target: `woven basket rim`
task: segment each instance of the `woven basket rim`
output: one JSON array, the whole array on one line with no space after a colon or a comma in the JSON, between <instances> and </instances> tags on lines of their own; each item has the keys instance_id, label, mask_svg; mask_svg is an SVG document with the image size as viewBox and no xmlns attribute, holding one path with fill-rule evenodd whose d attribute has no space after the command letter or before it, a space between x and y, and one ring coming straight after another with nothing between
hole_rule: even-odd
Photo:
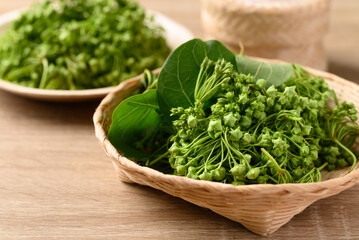
<instances>
[{"instance_id":1,"label":"woven basket rim","mask_svg":"<svg viewBox=\"0 0 359 240\"><path fill-rule=\"evenodd\" d=\"M201 0L202 4L209 1L219 6L224 7L228 10L226 11L235 12L242 11L254 13L268 13L269 10L271 14L289 14L290 12L297 11L301 8L310 9L314 7L323 7L323 4L326 4L327 7L331 0L299 0L295 1L289 0L260 1L236 0L223 0L219 1L211 0ZM232 6L229 9L228 6Z\"/></svg>"},{"instance_id":2,"label":"woven basket rim","mask_svg":"<svg viewBox=\"0 0 359 240\"><path fill-rule=\"evenodd\" d=\"M356 169L349 173L343 176L318 182L310 183L271 184L259 184L235 186L227 183L214 182L201 180L196 180L185 177L165 174L149 167L141 166L121 154L109 141L103 127L103 112L117 95L116 93L122 89L127 84L135 84L142 75L141 75L123 82L119 85L102 100L95 112L93 119L95 127L96 136L100 141L105 151L117 165L122 165L142 174L160 180L168 181L172 183L181 182L181 187L216 189L224 190L227 192L234 192L240 194L253 194L254 192L258 195L277 194L292 194L301 195L306 193L313 194L319 194L323 191L345 185L353 185L359 180L359 173L358 162ZM333 74L308 67L304 68L316 76L326 79L335 79L338 81L342 81L355 85L355 84ZM275 63L283 63L284 61L273 59L268 59L253 57L251 58L263 61Z\"/></svg>"}]
</instances>

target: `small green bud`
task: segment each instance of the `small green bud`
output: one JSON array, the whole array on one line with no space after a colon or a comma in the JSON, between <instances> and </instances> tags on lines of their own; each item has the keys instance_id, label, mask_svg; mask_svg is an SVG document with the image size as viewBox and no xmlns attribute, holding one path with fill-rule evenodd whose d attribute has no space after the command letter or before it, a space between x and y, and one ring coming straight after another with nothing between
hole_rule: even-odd
<instances>
[{"instance_id":1,"label":"small green bud","mask_svg":"<svg viewBox=\"0 0 359 240\"><path fill-rule=\"evenodd\" d=\"M222 125L221 120L211 120L209 123L208 128L208 132L215 131L222 131L223 129Z\"/></svg>"},{"instance_id":2,"label":"small green bud","mask_svg":"<svg viewBox=\"0 0 359 240\"><path fill-rule=\"evenodd\" d=\"M190 173L196 173L197 171L197 167L191 166L189 166L187 170L189 174Z\"/></svg>"},{"instance_id":3,"label":"small green bud","mask_svg":"<svg viewBox=\"0 0 359 240\"><path fill-rule=\"evenodd\" d=\"M308 125L304 125L303 130L303 134L305 135L309 135L311 131L312 127L313 126Z\"/></svg>"},{"instance_id":4,"label":"small green bud","mask_svg":"<svg viewBox=\"0 0 359 240\"><path fill-rule=\"evenodd\" d=\"M312 169L314 166L314 164L311 158L309 157L305 157L303 160L303 166L304 166L309 169Z\"/></svg>"},{"instance_id":5,"label":"small green bud","mask_svg":"<svg viewBox=\"0 0 359 240\"><path fill-rule=\"evenodd\" d=\"M292 175L295 180L299 180L304 174L302 173L304 173L304 169L302 169L298 167L299 168L297 168L292 171Z\"/></svg>"},{"instance_id":6,"label":"small green bud","mask_svg":"<svg viewBox=\"0 0 359 240\"><path fill-rule=\"evenodd\" d=\"M251 161L252 156L248 154L244 154L243 157L244 161L245 161L249 164Z\"/></svg>"},{"instance_id":7,"label":"small green bud","mask_svg":"<svg viewBox=\"0 0 359 240\"><path fill-rule=\"evenodd\" d=\"M247 172L246 177L251 180L252 180L256 179L259 175L260 173L260 169L258 168L253 168L251 169Z\"/></svg>"},{"instance_id":8,"label":"small green bud","mask_svg":"<svg viewBox=\"0 0 359 240\"><path fill-rule=\"evenodd\" d=\"M216 165L210 164L209 163L206 167L207 171L209 171L215 169L216 169Z\"/></svg>"},{"instance_id":9,"label":"small green bud","mask_svg":"<svg viewBox=\"0 0 359 240\"><path fill-rule=\"evenodd\" d=\"M351 114L350 117L350 119L354 122L358 120L357 114Z\"/></svg>"},{"instance_id":10,"label":"small green bud","mask_svg":"<svg viewBox=\"0 0 359 240\"><path fill-rule=\"evenodd\" d=\"M260 95L256 95L258 96L256 97L258 102L261 103L265 103L267 98L265 95L259 94Z\"/></svg>"},{"instance_id":11,"label":"small green bud","mask_svg":"<svg viewBox=\"0 0 359 240\"><path fill-rule=\"evenodd\" d=\"M176 153L180 153L181 150L179 144L176 142L174 142L169 149L169 152L173 155L178 154Z\"/></svg>"},{"instance_id":12,"label":"small green bud","mask_svg":"<svg viewBox=\"0 0 359 240\"><path fill-rule=\"evenodd\" d=\"M188 172L186 176L187 177L193 179L198 179L198 175L197 174L192 172Z\"/></svg>"},{"instance_id":13,"label":"small green bud","mask_svg":"<svg viewBox=\"0 0 359 240\"><path fill-rule=\"evenodd\" d=\"M218 181L222 181L226 176L226 169L224 167L220 167L222 168L212 170L212 173L214 180Z\"/></svg>"},{"instance_id":14,"label":"small green bud","mask_svg":"<svg viewBox=\"0 0 359 240\"><path fill-rule=\"evenodd\" d=\"M179 142L182 147L186 147L190 144L183 139L180 139ZM184 150L186 149L182 149L182 151Z\"/></svg>"},{"instance_id":15,"label":"small green bud","mask_svg":"<svg viewBox=\"0 0 359 240\"><path fill-rule=\"evenodd\" d=\"M269 87L266 92L269 97L274 98L276 97L277 93L277 91L274 85L273 85Z\"/></svg>"},{"instance_id":16,"label":"small green bud","mask_svg":"<svg viewBox=\"0 0 359 240\"><path fill-rule=\"evenodd\" d=\"M228 114L223 117L224 123L224 125L231 127L233 127L235 124L237 120L238 119L234 117L232 113L230 113Z\"/></svg>"},{"instance_id":17,"label":"small green bud","mask_svg":"<svg viewBox=\"0 0 359 240\"><path fill-rule=\"evenodd\" d=\"M233 141L231 144L235 149L239 149L240 145L239 146L239 142L237 142Z\"/></svg>"},{"instance_id":18,"label":"small green bud","mask_svg":"<svg viewBox=\"0 0 359 240\"><path fill-rule=\"evenodd\" d=\"M225 110L228 112L233 110L233 105L230 103L229 103L225 105Z\"/></svg>"},{"instance_id":19,"label":"small green bud","mask_svg":"<svg viewBox=\"0 0 359 240\"><path fill-rule=\"evenodd\" d=\"M301 144L303 141L303 137L300 135L292 135L290 139L292 140L290 141L294 141L293 142Z\"/></svg>"},{"instance_id":20,"label":"small green bud","mask_svg":"<svg viewBox=\"0 0 359 240\"><path fill-rule=\"evenodd\" d=\"M240 90L242 87L243 86L242 83L238 82L235 82L234 87L238 90Z\"/></svg>"},{"instance_id":21,"label":"small green bud","mask_svg":"<svg viewBox=\"0 0 359 240\"><path fill-rule=\"evenodd\" d=\"M299 99L300 103L302 107L303 108L307 108L305 107L309 106L309 101L308 97L304 97L300 96Z\"/></svg>"},{"instance_id":22,"label":"small green bud","mask_svg":"<svg viewBox=\"0 0 359 240\"><path fill-rule=\"evenodd\" d=\"M226 98L231 100L232 99L234 98L234 92L232 91L228 92L227 92L225 96Z\"/></svg>"},{"instance_id":23,"label":"small green bud","mask_svg":"<svg viewBox=\"0 0 359 240\"><path fill-rule=\"evenodd\" d=\"M267 168L265 167L260 169L260 174L263 175L267 174Z\"/></svg>"},{"instance_id":24,"label":"small green bud","mask_svg":"<svg viewBox=\"0 0 359 240\"><path fill-rule=\"evenodd\" d=\"M243 134L240 130L239 128L234 129L236 130L232 130L228 133L230 133L229 140L234 141L238 141L242 138Z\"/></svg>"},{"instance_id":25,"label":"small green bud","mask_svg":"<svg viewBox=\"0 0 359 240\"><path fill-rule=\"evenodd\" d=\"M261 134L258 140L259 140L259 145L264 147L265 146L270 146L271 142L271 135L268 133L263 133L265 134Z\"/></svg>"},{"instance_id":26,"label":"small green bud","mask_svg":"<svg viewBox=\"0 0 359 240\"><path fill-rule=\"evenodd\" d=\"M272 142L274 146L273 147L273 148L277 148L282 150L286 148L286 143L283 139L279 138L275 139L273 139Z\"/></svg>"},{"instance_id":27,"label":"small green bud","mask_svg":"<svg viewBox=\"0 0 359 240\"><path fill-rule=\"evenodd\" d=\"M242 128L247 128L251 126L252 122L252 121L251 117L250 117L246 115L244 117L243 115L240 122L240 126L244 127Z\"/></svg>"},{"instance_id":28,"label":"small green bud","mask_svg":"<svg viewBox=\"0 0 359 240\"><path fill-rule=\"evenodd\" d=\"M217 101L220 107L220 104L224 104L228 103L228 99L224 98L218 98Z\"/></svg>"},{"instance_id":29,"label":"small green bud","mask_svg":"<svg viewBox=\"0 0 359 240\"><path fill-rule=\"evenodd\" d=\"M279 97L278 101L281 105L285 105L289 103L289 100L287 96L282 95L282 96Z\"/></svg>"},{"instance_id":30,"label":"small green bud","mask_svg":"<svg viewBox=\"0 0 359 240\"><path fill-rule=\"evenodd\" d=\"M169 161L171 168L175 169L175 158L174 157L170 157L169 160Z\"/></svg>"},{"instance_id":31,"label":"small green bud","mask_svg":"<svg viewBox=\"0 0 359 240\"><path fill-rule=\"evenodd\" d=\"M256 81L256 85L260 88L264 88L266 84L267 81L264 79L259 79Z\"/></svg>"},{"instance_id":32,"label":"small green bud","mask_svg":"<svg viewBox=\"0 0 359 240\"><path fill-rule=\"evenodd\" d=\"M245 115L249 117L251 117L253 115L253 111L254 112L252 108L247 108L245 111Z\"/></svg>"},{"instance_id":33,"label":"small green bud","mask_svg":"<svg viewBox=\"0 0 359 240\"><path fill-rule=\"evenodd\" d=\"M318 108L318 101L311 99L309 101L309 106L312 108Z\"/></svg>"},{"instance_id":34,"label":"small green bud","mask_svg":"<svg viewBox=\"0 0 359 240\"><path fill-rule=\"evenodd\" d=\"M272 150L271 153L273 156L278 157L282 156L284 153L284 151L283 150L279 148L276 148Z\"/></svg>"},{"instance_id":35,"label":"small green bud","mask_svg":"<svg viewBox=\"0 0 359 240\"><path fill-rule=\"evenodd\" d=\"M278 112L282 110L282 105L278 103L277 102L274 106L275 113L276 112Z\"/></svg>"},{"instance_id":36,"label":"small green bud","mask_svg":"<svg viewBox=\"0 0 359 240\"><path fill-rule=\"evenodd\" d=\"M309 153L310 151L308 146L306 145L302 145L300 148L300 154L301 156L305 156L309 155Z\"/></svg>"},{"instance_id":37,"label":"small green bud","mask_svg":"<svg viewBox=\"0 0 359 240\"><path fill-rule=\"evenodd\" d=\"M259 104L256 100L250 103L251 107L253 110L258 109L258 104Z\"/></svg>"},{"instance_id":38,"label":"small green bud","mask_svg":"<svg viewBox=\"0 0 359 240\"><path fill-rule=\"evenodd\" d=\"M245 145L247 145L251 143L252 138L250 134L249 133L245 133L243 136L242 140L242 144Z\"/></svg>"},{"instance_id":39,"label":"small green bud","mask_svg":"<svg viewBox=\"0 0 359 240\"><path fill-rule=\"evenodd\" d=\"M245 175L246 171L246 166L243 164L238 164L233 167L232 168L230 171L231 172L233 176L241 176Z\"/></svg>"},{"instance_id":40,"label":"small green bud","mask_svg":"<svg viewBox=\"0 0 359 240\"><path fill-rule=\"evenodd\" d=\"M291 86L289 87L285 87L285 88L284 92L283 92L286 97L291 98L296 94L296 90L295 92L296 86Z\"/></svg>"},{"instance_id":41,"label":"small green bud","mask_svg":"<svg viewBox=\"0 0 359 240\"><path fill-rule=\"evenodd\" d=\"M266 113L262 111L256 110L255 109L253 116L259 120L262 120L266 118Z\"/></svg>"},{"instance_id":42,"label":"small green bud","mask_svg":"<svg viewBox=\"0 0 359 240\"><path fill-rule=\"evenodd\" d=\"M296 135L299 135L297 134L301 133L301 129L299 125L297 124L292 128L291 132Z\"/></svg>"},{"instance_id":43,"label":"small green bud","mask_svg":"<svg viewBox=\"0 0 359 240\"><path fill-rule=\"evenodd\" d=\"M272 106L273 106L275 102L274 98L269 97L267 100L267 105L271 107Z\"/></svg>"},{"instance_id":44,"label":"small green bud","mask_svg":"<svg viewBox=\"0 0 359 240\"><path fill-rule=\"evenodd\" d=\"M301 160L298 158L294 157L290 159L290 161L294 167L298 167L301 163Z\"/></svg>"},{"instance_id":45,"label":"small green bud","mask_svg":"<svg viewBox=\"0 0 359 240\"><path fill-rule=\"evenodd\" d=\"M194 179L198 179L197 170L197 168L192 166L190 166L189 168L188 166L187 173L186 177Z\"/></svg>"},{"instance_id":46,"label":"small green bud","mask_svg":"<svg viewBox=\"0 0 359 240\"><path fill-rule=\"evenodd\" d=\"M185 133L187 132L183 129L180 129L178 133L178 136L183 139L187 138L189 136Z\"/></svg>"},{"instance_id":47,"label":"small green bud","mask_svg":"<svg viewBox=\"0 0 359 240\"><path fill-rule=\"evenodd\" d=\"M310 157L314 160L318 159L318 151L316 150L311 150L310 153Z\"/></svg>"},{"instance_id":48,"label":"small green bud","mask_svg":"<svg viewBox=\"0 0 359 240\"><path fill-rule=\"evenodd\" d=\"M331 146L329 149L329 153L332 154L330 155L334 157L340 155L339 148L337 147Z\"/></svg>"},{"instance_id":49,"label":"small green bud","mask_svg":"<svg viewBox=\"0 0 359 240\"><path fill-rule=\"evenodd\" d=\"M278 131L277 131L273 133L273 138L275 139L279 138L282 138L283 134L282 132Z\"/></svg>"},{"instance_id":50,"label":"small green bud","mask_svg":"<svg viewBox=\"0 0 359 240\"><path fill-rule=\"evenodd\" d=\"M247 100L249 100L247 95L245 94L241 94L238 99L238 103L245 104L249 101Z\"/></svg>"},{"instance_id":51,"label":"small green bud","mask_svg":"<svg viewBox=\"0 0 359 240\"><path fill-rule=\"evenodd\" d=\"M202 181L203 180L211 181L213 178L212 174L208 172L205 172L201 174L200 173L199 177Z\"/></svg>"},{"instance_id":52,"label":"small green bud","mask_svg":"<svg viewBox=\"0 0 359 240\"><path fill-rule=\"evenodd\" d=\"M195 159L191 158L190 160L190 157L187 161L187 165L195 167L199 166L198 165L198 159Z\"/></svg>"},{"instance_id":53,"label":"small green bud","mask_svg":"<svg viewBox=\"0 0 359 240\"><path fill-rule=\"evenodd\" d=\"M310 113L310 118L312 119L316 119L318 115L318 111L319 113L318 109L314 109L314 108L310 110L309 115Z\"/></svg>"},{"instance_id":54,"label":"small green bud","mask_svg":"<svg viewBox=\"0 0 359 240\"><path fill-rule=\"evenodd\" d=\"M191 115L188 117L188 118L187 122L189 127L191 128L195 128L196 127L198 122L197 118Z\"/></svg>"},{"instance_id":55,"label":"small green bud","mask_svg":"<svg viewBox=\"0 0 359 240\"><path fill-rule=\"evenodd\" d=\"M265 106L264 103L260 102L259 101L257 110L260 111L264 111L265 110Z\"/></svg>"},{"instance_id":56,"label":"small green bud","mask_svg":"<svg viewBox=\"0 0 359 240\"><path fill-rule=\"evenodd\" d=\"M177 175L181 176L185 176L187 173L187 167L183 165L179 165L176 167Z\"/></svg>"},{"instance_id":57,"label":"small green bud","mask_svg":"<svg viewBox=\"0 0 359 240\"><path fill-rule=\"evenodd\" d=\"M258 176L257 180L258 184L266 184L266 178L263 176Z\"/></svg>"},{"instance_id":58,"label":"small green bud","mask_svg":"<svg viewBox=\"0 0 359 240\"><path fill-rule=\"evenodd\" d=\"M348 166L348 162L343 159L339 159L337 162L338 167L342 168Z\"/></svg>"},{"instance_id":59,"label":"small green bud","mask_svg":"<svg viewBox=\"0 0 359 240\"><path fill-rule=\"evenodd\" d=\"M248 95L250 93L250 89L248 85L244 85L246 86L243 86L241 90L242 90L242 93L244 93Z\"/></svg>"},{"instance_id":60,"label":"small green bud","mask_svg":"<svg viewBox=\"0 0 359 240\"><path fill-rule=\"evenodd\" d=\"M273 175L277 174L278 171L276 167L272 166L268 169L270 170L270 174Z\"/></svg>"},{"instance_id":61,"label":"small green bud","mask_svg":"<svg viewBox=\"0 0 359 240\"><path fill-rule=\"evenodd\" d=\"M176 157L175 158L175 165L185 165L186 163L186 158L182 156L178 156Z\"/></svg>"},{"instance_id":62,"label":"small green bud","mask_svg":"<svg viewBox=\"0 0 359 240\"><path fill-rule=\"evenodd\" d=\"M326 161L330 164L336 164L337 160L336 158L330 155L329 155L325 157Z\"/></svg>"}]
</instances>

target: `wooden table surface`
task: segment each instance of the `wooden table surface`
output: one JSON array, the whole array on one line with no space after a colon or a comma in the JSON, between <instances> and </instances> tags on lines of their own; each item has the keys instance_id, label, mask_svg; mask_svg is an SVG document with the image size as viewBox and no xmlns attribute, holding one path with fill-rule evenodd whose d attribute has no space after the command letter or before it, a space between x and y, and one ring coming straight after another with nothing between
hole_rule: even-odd
<instances>
[{"instance_id":1,"label":"wooden table surface","mask_svg":"<svg viewBox=\"0 0 359 240\"><path fill-rule=\"evenodd\" d=\"M49 103L29 100L0 91L0 239L262 239L238 224L212 212L148 187L120 182L117 178L110 160L105 154L94 135L92 115L99 102L68 104ZM269 238L273 239L359 239L359 184L338 195L316 202L294 218ZM354 81L359 81L359 0L335 0L333 4L331 29L326 40L327 51L330 62L330 71ZM198 1L190 0L175 1L151 0L142 0L143 5L164 13L187 26L198 37L202 36L199 14L200 5ZM0 13L30 4L31 0L8 0L0 2Z\"/></svg>"}]
</instances>

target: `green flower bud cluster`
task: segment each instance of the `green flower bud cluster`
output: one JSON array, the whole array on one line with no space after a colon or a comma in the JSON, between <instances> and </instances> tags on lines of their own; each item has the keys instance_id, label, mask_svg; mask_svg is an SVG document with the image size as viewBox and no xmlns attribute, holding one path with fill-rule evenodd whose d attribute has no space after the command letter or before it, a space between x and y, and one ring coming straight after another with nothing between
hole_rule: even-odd
<instances>
[{"instance_id":1,"label":"green flower bud cluster","mask_svg":"<svg viewBox=\"0 0 359 240\"><path fill-rule=\"evenodd\" d=\"M236 72L232 66L222 60L215 62L206 58L202 64L195 92L195 106L187 108L172 108L172 115L178 118L173 123L176 132L171 139L172 144L169 150L171 155L170 162L175 175L185 176L194 179L231 183L235 185L275 183L300 183L320 181L321 177L320 171L326 167L330 170L356 164L356 157L352 151L355 138L359 133L357 123L357 113L353 105L345 102L337 104L337 108L330 108L326 104L332 96L337 99L323 79L312 76L299 66L294 65L294 76L278 87L272 86L266 89L266 80Z\"/></svg>"},{"instance_id":2,"label":"green flower bud cluster","mask_svg":"<svg viewBox=\"0 0 359 240\"><path fill-rule=\"evenodd\" d=\"M46 0L32 7L17 19L13 23L0 38L0 58L3 62L0 66L0 77L5 80L28 87L47 89L83 89L104 87L116 85L121 81L137 75L145 69L154 69L162 66L170 51L163 36L163 29L154 22L137 3L125 0L94 0L90 1L84 0Z\"/></svg>"}]
</instances>

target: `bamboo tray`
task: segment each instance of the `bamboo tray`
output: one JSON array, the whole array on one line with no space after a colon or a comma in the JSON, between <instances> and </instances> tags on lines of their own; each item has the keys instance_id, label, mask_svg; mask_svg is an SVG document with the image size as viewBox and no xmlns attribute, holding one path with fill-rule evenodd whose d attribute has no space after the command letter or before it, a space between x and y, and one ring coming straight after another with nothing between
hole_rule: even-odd
<instances>
[{"instance_id":1,"label":"bamboo tray","mask_svg":"<svg viewBox=\"0 0 359 240\"><path fill-rule=\"evenodd\" d=\"M128 159L115 149L107 138L107 133L111 123L112 113L119 103L130 94L141 86L138 78L133 78L122 83L103 99L96 111L93 118L97 138L99 139L105 151L112 161L119 178L125 182L143 184L161 190L172 195L183 199L202 207L208 208L217 213L240 223L248 229L260 235L269 235L277 230L286 223L295 215L301 212L313 202L339 193L355 184L359 178L359 171L358 167L348 174L348 168L329 172L322 171L323 181L316 183L294 184L283 184L279 185L265 184L237 186L221 183L197 180L171 175L167 175L147 167L143 167ZM305 68L310 72L326 80L331 88L335 90L339 99L349 101L359 106L359 86L335 75L310 68ZM264 60L271 62L278 62L275 60Z\"/></svg>"}]
</instances>

